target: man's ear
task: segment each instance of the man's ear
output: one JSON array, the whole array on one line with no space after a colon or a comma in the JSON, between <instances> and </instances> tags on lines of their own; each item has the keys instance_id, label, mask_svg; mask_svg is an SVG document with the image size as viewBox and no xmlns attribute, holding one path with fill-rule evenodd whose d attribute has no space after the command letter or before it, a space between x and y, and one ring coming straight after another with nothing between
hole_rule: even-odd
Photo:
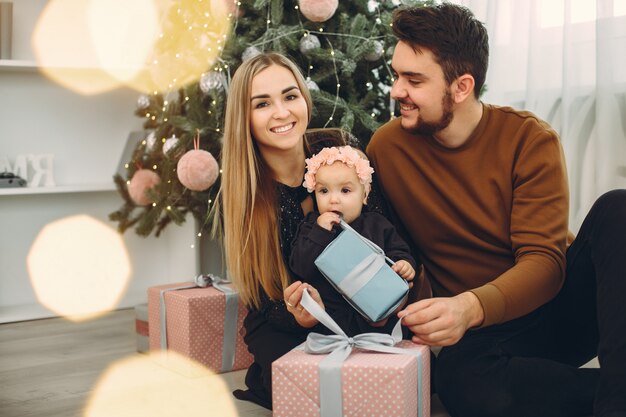
<instances>
[{"instance_id":1,"label":"man's ear","mask_svg":"<svg viewBox=\"0 0 626 417\"><path fill-rule=\"evenodd\" d=\"M453 99L455 103L460 103L464 101L469 97L473 97L474 91L475 81L472 75L466 73L458 77L453 83L452 93Z\"/></svg>"}]
</instances>

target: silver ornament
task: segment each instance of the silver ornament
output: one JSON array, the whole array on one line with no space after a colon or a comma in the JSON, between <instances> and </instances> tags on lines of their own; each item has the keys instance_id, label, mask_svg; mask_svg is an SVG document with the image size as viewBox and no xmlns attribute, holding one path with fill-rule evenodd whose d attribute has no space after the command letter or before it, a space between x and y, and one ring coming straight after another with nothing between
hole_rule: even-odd
<instances>
[{"instance_id":1,"label":"silver ornament","mask_svg":"<svg viewBox=\"0 0 626 417\"><path fill-rule=\"evenodd\" d=\"M368 11L371 13L375 12L378 8L380 4L378 1L374 0L369 0L367 4Z\"/></svg>"},{"instance_id":2,"label":"silver ornament","mask_svg":"<svg viewBox=\"0 0 626 417\"><path fill-rule=\"evenodd\" d=\"M153 148L156 142L156 135L154 131L153 131L149 133L145 140L146 142L146 149L147 151L151 151Z\"/></svg>"},{"instance_id":3,"label":"silver ornament","mask_svg":"<svg viewBox=\"0 0 626 417\"><path fill-rule=\"evenodd\" d=\"M242 54L242 61L245 61L255 56L260 54L261 52L257 47L253 46L250 46L246 48Z\"/></svg>"},{"instance_id":4,"label":"silver ornament","mask_svg":"<svg viewBox=\"0 0 626 417\"><path fill-rule=\"evenodd\" d=\"M318 85L309 77L306 78L305 83L307 87L310 91L319 91L320 89Z\"/></svg>"},{"instance_id":5,"label":"silver ornament","mask_svg":"<svg viewBox=\"0 0 626 417\"><path fill-rule=\"evenodd\" d=\"M364 56L365 59L372 62L377 60L382 57L384 51L384 47L381 41L373 41L372 43L373 49L374 50Z\"/></svg>"},{"instance_id":6,"label":"silver ornament","mask_svg":"<svg viewBox=\"0 0 626 417\"><path fill-rule=\"evenodd\" d=\"M137 105L137 109L142 110L146 109L148 108L150 104L150 100L148 96L146 95L140 95L137 100L136 107Z\"/></svg>"},{"instance_id":7,"label":"silver ornament","mask_svg":"<svg viewBox=\"0 0 626 417\"><path fill-rule=\"evenodd\" d=\"M171 136L173 137L168 138L163 145L162 149L164 154L164 155L168 155L172 148L174 148L178 143L179 139L174 135Z\"/></svg>"},{"instance_id":8,"label":"silver ornament","mask_svg":"<svg viewBox=\"0 0 626 417\"><path fill-rule=\"evenodd\" d=\"M306 54L310 51L317 49L321 47L320 41L318 37L312 34L304 35L300 41L299 48L302 54Z\"/></svg>"},{"instance_id":9,"label":"silver ornament","mask_svg":"<svg viewBox=\"0 0 626 417\"><path fill-rule=\"evenodd\" d=\"M202 76L199 82L199 86L201 91L206 95L209 91L221 88L225 88L226 83L226 79L223 73L215 71L211 71L202 75Z\"/></svg>"}]
</instances>

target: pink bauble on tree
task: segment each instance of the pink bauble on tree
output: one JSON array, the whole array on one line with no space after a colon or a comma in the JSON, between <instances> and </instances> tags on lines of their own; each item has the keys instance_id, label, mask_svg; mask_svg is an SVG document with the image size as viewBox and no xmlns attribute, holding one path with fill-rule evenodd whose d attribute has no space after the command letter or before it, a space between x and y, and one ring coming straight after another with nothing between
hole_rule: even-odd
<instances>
[{"instance_id":1,"label":"pink bauble on tree","mask_svg":"<svg viewBox=\"0 0 626 417\"><path fill-rule=\"evenodd\" d=\"M182 185L193 191L204 191L214 184L218 176L219 168L217 162L210 152L199 149L199 134L194 139L194 150L190 150L181 157L177 165L177 176Z\"/></svg>"},{"instance_id":2,"label":"pink bauble on tree","mask_svg":"<svg viewBox=\"0 0 626 417\"><path fill-rule=\"evenodd\" d=\"M128 190L130 197L136 205L144 206L152 203L152 201L146 192L161 182L160 177L153 171L146 169L141 169L136 171L129 183Z\"/></svg>"},{"instance_id":3,"label":"pink bauble on tree","mask_svg":"<svg viewBox=\"0 0 626 417\"><path fill-rule=\"evenodd\" d=\"M302 14L309 20L315 22L323 22L329 19L334 15L338 5L338 0L299 0L299 8Z\"/></svg>"}]
</instances>

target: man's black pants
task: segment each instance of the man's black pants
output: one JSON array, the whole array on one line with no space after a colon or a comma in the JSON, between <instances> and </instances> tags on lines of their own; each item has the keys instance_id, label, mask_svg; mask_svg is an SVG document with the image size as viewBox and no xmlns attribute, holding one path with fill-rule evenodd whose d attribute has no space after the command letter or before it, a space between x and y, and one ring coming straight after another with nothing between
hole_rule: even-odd
<instances>
[{"instance_id":1,"label":"man's black pants","mask_svg":"<svg viewBox=\"0 0 626 417\"><path fill-rule=\"evenodd\" d=\"M434 365L434 383L441 400L453 417L539 417L584 416L609 417L626 416L626 190L614 190L600 197L589 212L577 237L567 251L567 272L563 288L553 300L527 316L503 324L470 331L456 345L442 349ZM578 368L597 355L601 369Z\"/></svg>"}]
</instances>

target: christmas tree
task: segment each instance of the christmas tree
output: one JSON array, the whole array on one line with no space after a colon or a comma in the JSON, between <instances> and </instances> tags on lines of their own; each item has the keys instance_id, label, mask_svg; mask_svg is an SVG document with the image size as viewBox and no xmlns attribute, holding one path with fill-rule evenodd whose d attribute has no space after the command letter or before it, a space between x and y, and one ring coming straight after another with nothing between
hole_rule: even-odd
<instances>
[{"instance_id":1,"label":"christmas tree","mask_svg":"<svg viewBox=\"0 0 626 417\"><path fill-rule=\"evenodd\" d=\"M278 51L290 57L303 70L314 101L314 110L310 127L339 127L353 133L365 146L376 128L393 117L394 108L389 96L393 76L389 65L395 40L391 31L391 16L394 9L404 4L425 4L433 1L367 0L233 0L212 0L225 2L232 25L230 35L222 39L206 31L195 37L193 41L217 46L219 55L212 65L194 82L167 93L156 92L138 97L136 115L145 119L146 139L140 142L127 165L127 178L117 175L113 178L124 201L122 208L109 215L122 232L132 227L141 236L158 235L170 223L181 224L189 213L199 220L202 230L210 229L210 210L219 189L219 165L225 105L230 77L243 60L262 51ZM194 16L203 16L207 1L181 2L168 17L170 25L187 25L190 31L196 26L202 31L201 21L194 25ZM196 178L199 172L213 174L210 178Z\"/></svg>"}]
</instances>

